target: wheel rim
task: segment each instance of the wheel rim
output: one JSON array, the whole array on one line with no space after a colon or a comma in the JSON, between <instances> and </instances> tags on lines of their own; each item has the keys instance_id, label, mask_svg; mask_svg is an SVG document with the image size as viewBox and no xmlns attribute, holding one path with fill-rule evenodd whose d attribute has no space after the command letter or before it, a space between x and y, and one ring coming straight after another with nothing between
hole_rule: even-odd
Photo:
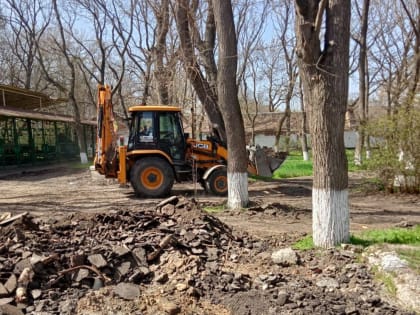
<instances>
[{"instance_id":1,"label":"wheel rim","mask_svg":"<svg viewBox=\"0 0 420 315\"><path fill-rule=\"evenodd\" d=\"M162 184L164 180L164 176L162 172L159 168L153 167L149 167L142 172L141 177L141 181L143 185L146 189L151 189L151 190L159 188Z\"/></svg>"},{"instance_id":2,"label":"wheel rim","mask_svg":"<svg viewBox=\"0 0 420 315\"><path fill-rule=\"evenodd\" d=\"M217 192L222 193L226 191L227 187L227 179L225 176L221 175L220 175L216 177L214 181L214 188Z\"/></svg>"}]
</instances>

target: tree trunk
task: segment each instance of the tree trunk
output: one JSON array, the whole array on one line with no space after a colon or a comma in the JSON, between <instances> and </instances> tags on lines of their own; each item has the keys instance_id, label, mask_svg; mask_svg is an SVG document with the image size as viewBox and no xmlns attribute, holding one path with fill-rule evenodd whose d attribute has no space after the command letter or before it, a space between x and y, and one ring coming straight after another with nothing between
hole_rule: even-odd
<instances>
[{"instance_id":1,"label":"tree trunk","mask_svg":"<svg viewBox=\"0 0 420 315\"><path fill-rule=\"evenodd\" d=\"M68 86L62 84L50 76L45 66L39 47L37 47L39 54L39 62L47 81L51 83L62 91L67 93L68 100L69 104L72 108L74 114L75 128L80 154L80 161L85 164L88 163L86 148L86 143L81 122L81 116L75 92L76 88L76 75L75 62L68 50L65 33L60 14L59 7L56 0L52 0L53 7L53 11L57 20L59 34L61 40L55 39L54 40L63 56L69 69L70 74L66 74L68 78L67 82Z\"/></svg>"},{"instance_id":2,"label":"tree trunk","mask_svg":"<svg viewBox=\"0 0 420 315\"><path fill-rule=\"evenodd\" d=\"M401 0L401 3L408 17L414 33L415 34L414 55L413 60L414 58L414 70L412 75L410 81L408 88L408 95L406 104L407 111L414 106L414 102L417 94L416 93L418 89L418 83L420 79L420 14L414 17L407 7L404 0ZM417 1L417 13L419 12L420 8L420 1Z\"/></svg>"},{"instance_id":3,"label":"tree trunk","mask_svg":"<svg viewBox=\"0 0 420 315\"><path fill-rule=\"evenodd\" d=\"M157 42L156 47L154 50L156 65L155 75L157 79L157 87L159 103L165 105L169 105L169 90L168 86L170 79L169 71L166 68L164 64L164 57L166 45L166 39L169 28L169 0L162 0L159 11L155 10L155 14L157 22Z\"/></svg>"},{"instance_id":4,"label":"tree trunk","mask_svg":"<svg viewBox=\"0 0 420 315\"><path fill-rule=\"evenodd\" d=\"M144 74L144 83L142 96L141 101L141 105L146 105L150 96L151 77L152 65L152 59L150 55L146 57L146 68Z\"/></svg>"},{"instance_id":5,"label":"tree trunk","mask_svg":"<svg viewBox=\"0 0 420 315\"><path fill-rule=\"evenodd\" d=\"M365 136L364 125L362 122L362 118L358 127L357 137L357 141L354 153L354 164L358 166L361 166L363 162L363 154L362 156L363 151Z\"/></svg>"},{"instance_id":6,"label":"tree trunk","mask_svg":"<svg viewBox=\"0 0 420 315\"><path fill-rule=\"evenodd\" d=\"M83 125L79 123L76 123L75 126L76 135L77 137L80 155L80 161L82 164L86 164L89 162L88 159L86 149L86 142L85 135L83 129Z\"/></svg>"},{"instance_id":7,"label":"tree trunk","mask_svg":"<svg viewBox=\"0 0 420 315\"><path fill-rule=\"evenodd\" d=\"M212 90L217 95L217 68L214 55L215 49L216 31L213 8L211 1L207 1L209 6L208 11L207 17L205 25L205 32L203 41L198 41L199 43L198 47L200 51L200 58L203 62L203 66L205 69L206 77Z\"/></svg>"},{"instance_id":8,"label":"tree trunk","mask_svg":"<svg viewBox=\"0 0 420 315\"><path fill-rule=\"evenodd\" d=\"M284 123L290 116L290 110L286 110L284 114L280 120L279 121L276 134L275 137L275 151L277 152L281 151L280 139L281 137L281 132L283 128ZM287 146L286 149L287 151Z\"/></svg>"},{"instance_id":9,"label":"tree trunk","mask_svg":"<svg viewBox=\"0 0 420 315\"><path fill-rule=\"evenodd\" d=\"M247 207L249 202L248 195L247 155L246 150L245 135L243 118L241 112L238 97L238 89L236 81L237 63L237 45L234 21L231 1L223 0L213 0L214 13L216 25L216 29L219 40L218 57L218 89L219 103L226 126L227 141L228 147L228 207L232 209Z\"/></svg>"},{"instance_id":10,"label":"tree trunk","mask_svg":"<svg viewBox=\"0 0 420 315\"><path fill-rule=\"evenodd\" d=\"M348 178L347 171L347 163L344 144L344 126L348 92L349 46L350 20L350 1L346 0L313 1L296 0L297 17L296 26L300 72L304 91L305 102L308 106L313 153L314 169L312 198L313 210L313 238L315 246L329 247L349 240ZM322 19L325 13L325 27L323 37L324 50L321 49L320 32Z\"/></svg>"},{"instance_id":11,"label":"tree trunk","mask_svg":"<svg viewBox=\"0 0 420 315\"><path fill-rule=\"evenodd\" d=\"M354 155L354 159L355 165L362 165L363 161L362 154L365 142L365 126L367 122L367 102L368 98L367 83L368 83L366 79L367 75L367 41L368 19L370 0L363 0L362 18L362 22L360 38L358 42L360 46L359 59L359 99L360 105L359 109L360 113L360 122L358 128L358 139Z\"/></svg>"},{"instance_id":12,"label":"tree trunk","mask_svg":"<svg viewBox=\"0 0 420 315\"><path fill-rule=\"evenodd\" d=\"M286 110L288 111L288 115L286 121L286 129L285 146L285 151L288 152L290 151L290 146L291 128L291 120L290 105L287 105L290 107Z\"/></svg>"},{"instance_id":13,"label":"tree trunk","mask_svg":"<svg viewBox=\"0 0 420 315\"><path fill-rule=\"evenodd\" d=\"M309 161L309 156L307 140L307 135L306 137L307 129L306 131L307 120L304 102L304 100L302 88L302 83L300 79L299 89L300 101L300 107L302 114L301 130L300 134L302 150L303 160L305 161Z\"/></svg>"},{"instance_id":14,"label":"tree trunk","mask_svg":"<svg viewBox=\"0 0 420 315\"><path fill-rule=\"evenodd\" d=\"M74 94L75 92L74 88L74 84L75 80L71 79L72 84L68 93L68 96L69 102L73 109L74 115L75 125L75 129L78 142L79 149L80 155L80 162L83 164L87 164L88 162L87 154L86 149L86 141L85 136L83 130L83 126L81 123L81 117L77 101ZM72 70L72 74L74 74Z\"/></svg>"},{"instance_id":15,"label":"tree trunk","mask_svg":"<svg viewBox=\"0 0 420 315\"><path fill-rule=\"evenodd\" d=\"M301 140L302 152L303 160L305 161L309 161L309 153L308 149L307 138L306 133L302 132L301 135Z\"/></svg>"},{"instance_id":16,"label":"tree trunk","mask_svg":"<svg viewBox=\"0 0 420 315\"><path fill-rule=\"evenodd\" d=\"M371 157L371 151L370 140L370 136L368 135L366 135L366 145L365 143L366 149L366 160L369 160Z\"/></svg>"},{"instance_id":17,"label":"tree trunk","mask_svg":"<svg viewBox=\"0 0 420 315\"><path fill-rule=\"evenodd\" d=\"M188 18L188 10L189 6L187 0L179 0L177 2L176 19L177 27L180 38L180 42L184 60L184 66L189 80L193 86L196 93L206 112L209 119L213 125L222 141L226 142L227 140L225 125L223 118L218 105L218 98L208 81L205 78L198 64L197 64L191 40L190 28Z\"/></svg>"}]
</instances>

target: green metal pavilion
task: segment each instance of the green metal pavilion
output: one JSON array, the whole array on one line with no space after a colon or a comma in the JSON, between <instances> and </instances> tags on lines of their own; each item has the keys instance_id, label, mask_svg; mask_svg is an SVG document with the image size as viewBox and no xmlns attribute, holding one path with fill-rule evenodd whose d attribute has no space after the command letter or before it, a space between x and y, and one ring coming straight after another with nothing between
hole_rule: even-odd
<instances>
[{"instance_id":1,"label":"green metal pavilion","mask_svg":"<svg viewBox=\"0 0 420 315\"><path fill-rule=\"evenodd\" d=\"M5 85L0 85L0 168L16 165L48 163L60 162L78 158L79 150L75 133L73 117L51 112L52 105L66 102L62 99L55 100L42 93ZM82 121L87 146L86 151L92 155L95 145L95 138L96 121Z\"/></svg>"}]
</instances>

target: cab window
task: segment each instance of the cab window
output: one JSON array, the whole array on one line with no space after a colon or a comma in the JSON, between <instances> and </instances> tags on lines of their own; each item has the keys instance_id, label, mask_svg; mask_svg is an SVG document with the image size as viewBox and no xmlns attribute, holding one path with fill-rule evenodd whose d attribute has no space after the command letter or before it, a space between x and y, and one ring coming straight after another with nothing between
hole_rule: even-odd
<instances>
[{"instance_id":1,"label":"cab window","mask_svg":"<svg viewBox=\"0 0 420 315\"><path fill-rule=\"evenodd\" d=\"M153 123L153 113L149 112L144 112L139 115L138 120L137 131L138 137L138 141L143 142L153 142L153 137L154 133L153 132L154 128Z\"/></svg>"},{"instance_id":2,"label":"cab window","mask_svg":"<svg viewBox=\"0 0 420 315\"><path fill-rule=\"evenodd\" d=\"M182 133L180 127L179 120L178 116L173 114L174 113L161 113L159 117L159 135L161 140L167 140L172 143L176 143L179 142L179 139L182 139Z\"/></svg>"},{"instance_id":3,"label":"cab window","mask_svg":"<svg viewBox=\"0 0 420 315\"><path fill-rule=\"evenodd\" d=\"M185 156L185 141L183 135L181 123L178 113L167 112L163 112L159 114L159 148L164 151L168 153L175 161L182 161Z\"/></svg>"}]
</instances>

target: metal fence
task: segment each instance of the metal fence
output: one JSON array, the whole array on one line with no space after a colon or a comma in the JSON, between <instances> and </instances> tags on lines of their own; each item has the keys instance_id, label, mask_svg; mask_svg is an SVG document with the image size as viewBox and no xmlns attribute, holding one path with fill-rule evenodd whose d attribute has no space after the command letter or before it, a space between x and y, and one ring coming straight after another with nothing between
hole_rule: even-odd
<instances>
[{"instance_id":1,"label":"metal fence","mask_svg":"<svg viewBox=\"0 0 420 315\"><path fill-rule=\"evenodd\" d=\"M4 167L9 165L36 164L46 162L63 161L77 158L79 154L79 149L75 132L74 123L58 121L42 120L27 118L4 116L0 116L0 167ZM92 152L95 145L95 126L89 125L83 125L84 134L86 146L86 152Z\"/></svg>"}]
</instances>

